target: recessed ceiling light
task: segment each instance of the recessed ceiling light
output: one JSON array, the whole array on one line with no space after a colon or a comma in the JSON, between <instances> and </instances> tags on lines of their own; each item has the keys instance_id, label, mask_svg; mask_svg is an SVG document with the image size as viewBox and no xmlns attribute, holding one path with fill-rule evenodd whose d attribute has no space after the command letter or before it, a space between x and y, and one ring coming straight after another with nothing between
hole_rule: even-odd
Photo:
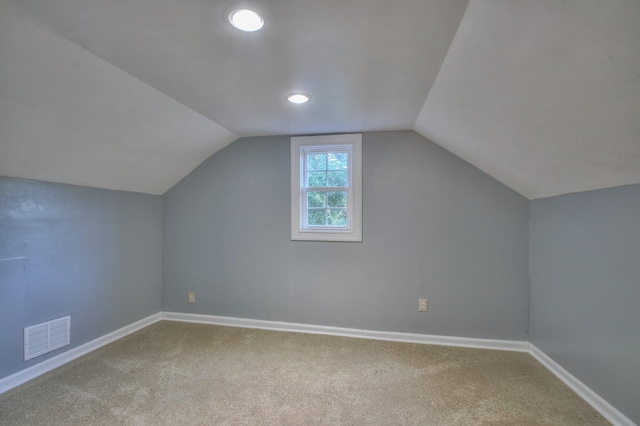
<instances>
[{"instance_id":1,"label":"recessed ceiling light","mask_svg":"<svg viewBox=\"0 0 640 426\"><path fill-rule=\"evenodd\" d=\"M287 100L292 103L296 104L300 104L308 102L310 98L310 95L305 94L301 93L295 93L288 96L287 95Z\"/></svg>"},{"instance_id":2,"label":"recessed ceiling light","mask_svg":"<svg viewBox=\"0 0 640 426\"><path fill-rule=\"evenodd\" d=\"M262 28L264 24L263 18L257 13L251 10L243 9L238 9L230 13L229 18L230 23L235 27L240 30L247 32L253 32L258 30Z\"/></svg>"}]
</instances>

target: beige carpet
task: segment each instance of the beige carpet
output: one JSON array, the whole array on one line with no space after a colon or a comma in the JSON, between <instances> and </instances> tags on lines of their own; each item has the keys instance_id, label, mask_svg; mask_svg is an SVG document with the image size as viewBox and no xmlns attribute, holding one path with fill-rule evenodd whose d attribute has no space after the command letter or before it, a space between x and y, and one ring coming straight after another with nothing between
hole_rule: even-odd
<instances>
[{"instance_id":1,"label":"beige carpet","mask_svg":"<svg viewBox=\"0 0 640 426\"><path fill-rule=\"evenodd\" d=\"M389 425L593 425L608 424L601 416L528 354L508 352L389 342L162 321L85 356L0 396L0 425Z\"/></svg>"}]
</instances>

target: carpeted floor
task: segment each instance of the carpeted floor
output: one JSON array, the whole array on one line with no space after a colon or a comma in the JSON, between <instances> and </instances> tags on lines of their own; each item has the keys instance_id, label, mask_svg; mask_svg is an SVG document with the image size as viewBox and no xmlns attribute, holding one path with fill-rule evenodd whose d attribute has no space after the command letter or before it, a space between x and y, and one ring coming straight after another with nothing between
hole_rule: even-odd
<instances>
[{"instance_id":1,"label":"carpeted floor","mask_svg":"<svg viewBox=\"0 0 640 426\"><path fill-rule=\"evenodd\" d=\"M521 353L424 345L161 321L10 391L0 396L0 425L431 425L600 425L609 423L527 353Z\"/></svg>"}]
</instances>

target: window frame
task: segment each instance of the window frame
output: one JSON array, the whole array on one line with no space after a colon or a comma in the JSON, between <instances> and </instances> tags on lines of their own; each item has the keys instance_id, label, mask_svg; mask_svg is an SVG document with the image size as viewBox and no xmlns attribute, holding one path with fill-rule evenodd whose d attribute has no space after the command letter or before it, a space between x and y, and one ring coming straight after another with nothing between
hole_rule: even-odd
<instances>
[{"instance_id":1,"label":"window frame","mask_svg":"<svg viewBox=\"0 0 640 426\"><path fill-rule=\"evenodd\" d=\"M307 136L291 137L291 240L312 241L337 241L362 242L362 134L341 134L337 135ZM314 188L321 190L333 189L347 192L347 217L348 227L316 226L306 224L307 200L306 196L308 191L315 189L306 186L305 177L306 161L306 154L314 152L332 152L349 152L348 179L349 187L328 187Z\"/></svg>"}]
</instances>

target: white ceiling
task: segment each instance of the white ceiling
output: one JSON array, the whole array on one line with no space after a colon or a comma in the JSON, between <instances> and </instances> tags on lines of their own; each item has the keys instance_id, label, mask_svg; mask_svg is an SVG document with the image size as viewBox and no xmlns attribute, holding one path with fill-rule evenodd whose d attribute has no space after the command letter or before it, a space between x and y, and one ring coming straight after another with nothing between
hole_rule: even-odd
<instances>
[{"instance_id":1,"label":"white ceiling","mask_svg":"<svg viewBox=\"0 0 640 426\"><path fill-rule=\"evenodd\" d=\"M525 0L521 1L481 0L470 4L415 126L417 131L531 199L640 182L640 1L634 0Z\"/></svg>"},{"instance_id":2,"label":"white ceiling","mask_svg":"<svg viewBox=\"0 0 640 426\"><path fill-rule=\"evenodd\" d=\"M509 0L416 0L207 0L0 0L0 175L158 194L162 194L209 156L240 136L414 129L530 199L640 182L640 3L636 0ZM265 16L265 28L255 33L240 33L228 24L227 14L238 7L251 7ZM294 89L310 92L313 100L305 105L290 105L283 98Z\"/></svg>"}]
</instances>

